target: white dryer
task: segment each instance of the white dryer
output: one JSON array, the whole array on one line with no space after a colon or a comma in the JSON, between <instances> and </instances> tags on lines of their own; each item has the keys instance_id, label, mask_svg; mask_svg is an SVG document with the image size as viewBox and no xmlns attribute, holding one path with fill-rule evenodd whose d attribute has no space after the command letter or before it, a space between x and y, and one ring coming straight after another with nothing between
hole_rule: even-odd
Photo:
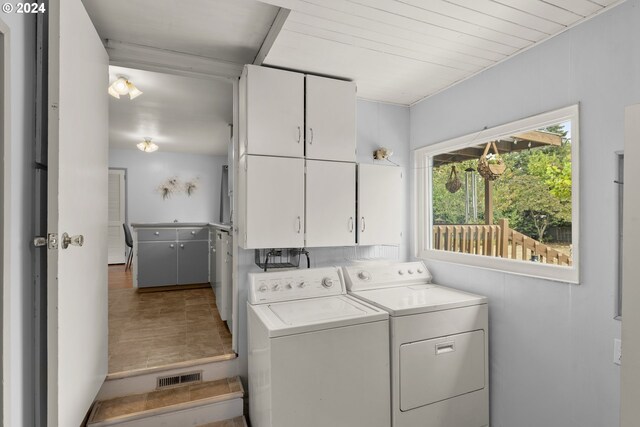
<instances>
[{"instance_id":1,"label":"white dryer","mask_svg":"<svg viewBox=\"0 0 640 427\"><path fill-rule=\"evenodd\" d=\"M341 271L338 267L249 274L248 329L249 401L251 425L257 427L390 427L389 326L387 312L347 295Z\"/></svg>"},{"instance_id":2,"label":"white dryer","mask_svg":"<svg viewBox=\"0 0 640 427\"><path fill-rule=\"evenodd\" d=\"M392 403L392 427L484 427L489 425L488 328L488 310L486 297L476 295L433 284L431 274L422 262L405 263L381 263L343 267L349 294L387 311L390 315Z\"/></svg>"}]
</instances>

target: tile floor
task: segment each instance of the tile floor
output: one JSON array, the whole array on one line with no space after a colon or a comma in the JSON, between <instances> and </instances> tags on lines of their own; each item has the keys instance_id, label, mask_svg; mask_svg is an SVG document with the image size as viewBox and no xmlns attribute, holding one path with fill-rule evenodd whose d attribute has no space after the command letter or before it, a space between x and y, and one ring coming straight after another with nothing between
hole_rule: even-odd
<instances>
[{"instance_id":1,"label":"tile floor","mask_svg":"<svg viewBox=\"0 0 640 427\"><path fill-rule=\"evenodd\" d=\"M239 377L206 382L188 386L184 386L141 394L126 396L98 402L90 422L98 422L113 418L175 405L223 396L228 394L242 391ZM227 427L224 423L219 425ZM230 427L235 424L229 424Z\"/></svg>"},{"instance_id":2,"label":"tile floor","mask_svg":"<svg viewBox=\"0 0 640 427\"><path fill-rule=\"evenodd\" d=\"M109 288L109 373L113 374L127 371L149 369L194 360L234 354L231 348L231 335L226 325L221 319L216 307L214 294L210 288L139 293L133 288L113 288Z\"/></svg>"}]
</instances>

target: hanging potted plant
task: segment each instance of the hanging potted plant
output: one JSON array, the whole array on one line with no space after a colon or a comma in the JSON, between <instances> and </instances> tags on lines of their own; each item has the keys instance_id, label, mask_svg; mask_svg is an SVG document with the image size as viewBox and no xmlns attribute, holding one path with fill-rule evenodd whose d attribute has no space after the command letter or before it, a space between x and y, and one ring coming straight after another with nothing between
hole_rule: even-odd
<instances>
[{"instance_id":1,"label":"hanging potted plant","mask_svg":"<svg viewBox=\"0 0 640 427\"><path fill-rule=\"evenodd\" d=\"M482 155L479 160L477 169L480 175L489 180L495 180L505 172L506 166L502 158L499 153L495 142L488 142ZM490 148L493 148L493 153L489 153Z\"/></svg>"},{"instance_id":2,"label":"hanging potted plant","mask_svg":"<svg viewBox=\"0 0 640 427\"><path fill-rule=\"evenodd\" d=\"M462 184L459 178L458 179L457 171L455 166L456 165L452 166L450 174L448 179L446 183L445 184L446 189L451 193L455 193L456 192L461 188Z\"/></svg>"}]
</instances>

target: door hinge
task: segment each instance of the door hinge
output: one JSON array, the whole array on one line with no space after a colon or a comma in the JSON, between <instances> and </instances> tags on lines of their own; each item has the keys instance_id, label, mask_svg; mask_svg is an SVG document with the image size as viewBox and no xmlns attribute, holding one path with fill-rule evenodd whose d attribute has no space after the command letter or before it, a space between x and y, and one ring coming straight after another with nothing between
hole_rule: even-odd
<instances>
[{"instance_id":1,"label":"door hinge","mask_svg":"<svg viewBox=\"0 0 640 427\"><path fill-rule=\"evenodd\" d=\"M33 239L33 243L35 247L42 247L47 246L48 249L58 249L58 233L49 233L46 237L38 236Z\"/></svg>"}]
</instances>

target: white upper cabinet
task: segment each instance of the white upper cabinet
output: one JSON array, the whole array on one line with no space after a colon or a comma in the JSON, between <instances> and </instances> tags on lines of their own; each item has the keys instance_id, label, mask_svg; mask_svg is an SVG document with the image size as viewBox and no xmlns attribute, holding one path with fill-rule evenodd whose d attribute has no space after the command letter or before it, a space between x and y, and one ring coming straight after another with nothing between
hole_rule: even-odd
<instances>
[{"instance_id":1,"label":"white upper cabinet","mask_svg":"<svg viewBox=\"0 0 640 427\"><path fill-rule=\"evenodd\" d=\"M249 156L242 157L240 167L240 183L242 191L245 196L240 201L243 218L239 219L241 232L240 241L240 246L246 248L295 248L304 246L304 159L258 156Z\"/></svg>"},{"instance_id":2,"label":"white upper cabinet","mask_svg":"<svg viewBox=\"0 0 640 427\"><path fill-rule=\"evenodd\" d=\"M356 158L356 84L351 82L307 75L306 80L306 126L305 131L306 157L310 159L345 161L355 162Z\"/></svg>"},{"instance_id":3,"label":"white upper cabinet","mask_svg":"<svg viewBox=\"0 0 640 427\"><path fill-rule=\"evenodd\" d=\"M307 160L306 165L307 170L306 181L306 247L343 246L355 246L356 182L356 165L352 163Z\"/></svg>"},{"instance_id":4,"label":"white upper cabinet","mask_svg":"<svg viewBox=\"0 0 640 427\"><path fill-rule=\"evenodd\" d=\"M241 155L249 154L294 157L304 157L304 74L251 65L246 65L241 77L240 88L240 110L241 118L240 145Z\"/></svg>"},{"instance_id":5,"label":"white upper cabinet","mask_svg":"<svg viewBox=\"0 0 640 427\"><path fill-rule=\"evenodd\" d=\"M402 209L402 198L403 188L402 169L398 167L367 164L358 164L358 244L363 245L399 245L401 240Z\"/></svg>"}]
</instances>

